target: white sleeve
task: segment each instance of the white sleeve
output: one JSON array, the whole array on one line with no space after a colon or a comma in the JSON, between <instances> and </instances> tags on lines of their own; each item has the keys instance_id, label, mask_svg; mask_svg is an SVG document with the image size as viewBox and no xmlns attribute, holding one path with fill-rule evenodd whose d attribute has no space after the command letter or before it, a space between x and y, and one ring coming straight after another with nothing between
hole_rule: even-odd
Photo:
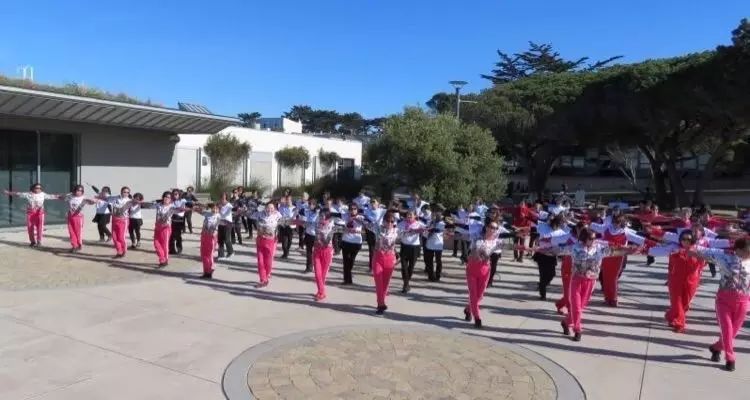
<instances>
[{"instance_id":1,"label":"white sleeve","mask_svg":"<svg viewBox=\"0 0 750 400\"><path fill-rule=\"evenodd\" d=\"M731 247L731 244L730 240L724 239L708 239L708 247L720 249L727 249Z\"/></svg>"},{"instance_id":2,"label":"white sleeve","mask_svg":"<svg viewBox=\"0 0 750 400\"><path fill-rule=\"evenodd\" d=\"M704 234L706 238L711 239L716 239L718 238L718 234L714 231L710 229L706 228L704 228Z\"/></svg>"},{"instance_id":3,"label":"white sleeve","mask_svg":"<svg viewBox=\"0 0 750 400\"><path fill-rule=\"evenodd\" d=\"M667 257L673 253L677 246L671 245L665 245L663 246L656 246L649 249L648 255L654 257Z\"/></svg>"},{"instance_id":4,"label":"white sleeve","mask_svg":"<svg viewBox=\"0 0 750 400\"><path fill-rule=\"evenodd\" d=\"M606 224L592 223L590 225L590 229L595 232L603 235L606 229Z\"/></svg>"},{"instance_id":5,"label":"white sleeve","mask_svg":"<svg viewBox=\"0 0 750 400\"><path fill-rule=\"evenodd\" d=\"M678 243L679 241L679 236L677 233L673 232L665 232L663 238L666 241L672 243Z\"/></svg>"},{"instance_id":6,"label":"white sleeve","mask_svg":"<svg viewBox=\"0 0 750 400\"><path fill-rule=\"evenodd\" d=\"M625 234L628 241L638 245L643 246L645 242L645 238L635 233L637 232L631 229L625 229Z\"/></svg>"}]
</instances>

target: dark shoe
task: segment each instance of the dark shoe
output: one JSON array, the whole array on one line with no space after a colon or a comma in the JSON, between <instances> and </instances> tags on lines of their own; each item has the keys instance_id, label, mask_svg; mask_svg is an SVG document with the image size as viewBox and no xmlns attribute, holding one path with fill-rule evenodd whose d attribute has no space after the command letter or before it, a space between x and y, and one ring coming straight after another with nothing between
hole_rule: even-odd
<instances>
[{"instance_id":1,"label":"dark shoe","mask_svg":"<svg viewBox=\"0 0 750 400\"><path fill-rule=\"evenodd\" d=\"M201 277L201 279L212 279L212 273L204 273Z\"/></svg>"},{"instance_id":2,"label":"dark shoe","mask_svg":"<svg viewBox=\"0 0 750 400\"><path fill-rule=\"evenodd\" d=\"M725 365L725 369L730 372L735 371L735 362L733 361L727 361Z\"/></svg>"},{"instance_id":3,"label":"dark shoe","mask_svg":"<svg viewBox=\"0 0 750 400\"><path fill-rule=\"evenodd\" d=\"M375 313L377 314L375 315L383 315L386 309L386 307L384 306L378 306Z\"/></svg>"},{"instance_id":4,"label":"dark shoe","mask_svg":"<svg viewBox=\"0 0 750 400\"><path fill-rule=\"evenodd\" d=\"M713 349L710 345L709 350L711 353L711 358L710 358L712 362L719 362L721 358L721 351L717 351Z\"/></svg>"},{"instance_id":5,"label":"dark shoe","mask_svg":"<svg viewBox=\"0 0 750 400\"><path fill-rule=\"evenodd\" d=\"M563 334L567 336L569 336L570 332L569 326L563 321L562 320L561 325L563 330Z\"/></svg>"},{"instance_id":6,"label":"dark shoe","mask_svg":"<svg viewBox=\"0 0 750 400\"><path fill-rule=\"evenodd\" d=\"M410 286L409 284L405 284L402 289L402 293L405 294L407 294L410 290Z\"/></svg>"},{"instance_id":7,"label":"dark shoe","mask_svg":"<svg viewBox=\"0 0 750 400\"><path fill-rule=\"evenodd\" d=\"M158 268L162 268L167 266L167 263L159 263L157 267Z\"/></svg>"},{"instance_id":8,"label":"dark shoe","mask_svg":"<svg viewBox=\"0 0 750 400\"><path fill-rule=\"evenodd\" d=\"M308 268L307 268L302 272L307 273L311 273L312 271L312 269Z\"/></svg>"},{"instance_id":9,"label":"dark shoe","mask_svg":"<svg viewBox=\"0 0 750 400\"><path fill-rule=\"evenodd\" d=\"M573 338L573 341L578 342L582 341L581 340L581 334L580 332L576 332Z\"/></svg>"},{"instance_id":10,"label":"dark shoe","mask_svg":"<svg viewBox=\"0 0 750 400\"><path fill-rule=\"evenodd\" d=\"M31 242L29 245L30 247L34 247L36 246L36 242Z\"/></svg>"},{"instance_id":11,"label":"dark shoe","mask_svg":"<svg viewBox=\"0 0 750 400\"><path fill-rule=\"evenodd\" d=\"M464 317L465 321L471 321L472 317L471 312L470 314L469 310L467 306L465 309L464 307Z\"/></svg>"},{"instance_id":12,"label":"dark shoe","mask_svg":"<svg viewBox=\"0 0 750 400\"><path fill-rule=\"evenodd\" d=\"M476 319L474 323L474 327L477 329L481 329L482 327L482 323L481 319Z\"/></svg>"},{"instance_id":13,"label":"dark shoe","mask_svg":"<svg viewBox=\"0 0 750 400\"><path fill-rule=\"evenodd\" d=\"M178 255L182 254L183 250L184 249L180 248L178 250L177 248L177 253Z\"/></svg>"},{"instance_id":14,"label":"dark shoe","mask_svg":"<svg viewBox=\"0 0 750 400\"><path fill-rule=\"evenodd\" d=\"M651 256L647 256L647 260L646 265L648 266L652 265L655 261L655 258Z\"/></svg>"}]
</instances>

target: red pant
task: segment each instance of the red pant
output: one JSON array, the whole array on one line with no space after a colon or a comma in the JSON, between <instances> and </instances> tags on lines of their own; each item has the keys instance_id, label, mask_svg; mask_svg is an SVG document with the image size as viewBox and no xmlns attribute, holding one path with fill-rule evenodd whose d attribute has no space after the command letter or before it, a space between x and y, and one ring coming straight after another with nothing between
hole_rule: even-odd
<instances>
[{"instance_id":1,"label":"red pant","mask_svg":"<svg viewBox=\"0 0 750 400\"><path fill-rule=\"evenodd\" d=\"M270 280L273 264L273 259L276 248L276 242L275 238L269 237L258 236L256 243L257 260L259 277L261 283L266 283Z\"/></svg>"},{"instance_id":2,"label":"red pant","mask_svg":"<svg viewBox=\"0 0 750 400\"><path fill-rule=\"evenodd\" d=\"M693 275L681 276L677 274L669 275L668 288L670 299L670 307L665 314L665 318L670 325L679 329L684 328L686 324L686 314L689 308L691 302L697 290L700 281L699 270L697 274Z\"/></svg>"},{"instance_id":3,"label":"red pant","mask_svg":"<svg viewBox=\"0 0 750 400\"><path fill-rule=\"evenodd\" d=\"M200 253L203 266L203 273L209 274L213 272L214 268L214 261L213 254L216 247L216 239L215 235L208 233L202 233L201 238Z\"/></svg>"},{"instance_id":4,"label":"red pant","mask_svg":"<svg viewBox=\"0 0 750 400\"><path fill-rule=\"evenodd\" d=\"M67 225L70 239L71 247L75 249L82 247L82 233L83 221L84 219L82 214L78 213L74 214L69 214L67 220Z\"/></svg>"},{"instance_id":5,"label":"red pant","mask_svg":"<svg viewBox=\"0 0 750 400\"><path fill-rule=\"evenodd\" d=\"M563 293L563 297L556 302L556 307L558 311L565 307L570 312L570 307L569 303L570 299L570 285L572 274L572 256L564 256L562 261L561 270L562 283Z\"/></svg>"},{"instance_id":6,"label":"red pant","mask_svg":"<svg viewBox=\"0 0 750 400\"><path fill-rule=\"evenodd\" d=\"M392 251L376 251L374 255L372 272L375 284L377 303L378 306L384 306L386 305L385 301L388 294L389 285L396 261L395 253Z\"/></svg>"},{"instance_id":7,"label":"red pant","mask_svg":"<svg viewBox=\"0 0 750 400\"><path fill-rule=\"evenodd\" d=\"M582 314L589 302L594 289L596 280L573 273L570 284L570 292L569 311L564 321L567 325L573 327L574 332L579 333L582 331Z\"/></svg>"},{"instance_id":8,"label":"red pant","mask_svg":"<svg viewBox=\"0 0 750 400\"><path fill-rule=\"evenodd\" d=\"M125 217L112 217L112 237L115 248L118 255L125 255L127 247L126 242L126 233L128 230L128 225L129 219Z\"/></svg>"},{"instance_id":9,"label":"red pant","mask_svg":"<svg viewBox=\"0 0 750 400\"><path fill-rule=\"evenodd\" d=\"M489 263L474 259L469 259L466 269L466 273L469 296L469 309L475 319L481 319L479 310L479 306L488 282L490 269Z\"/></svg>"},{"instance_id":10,"label":"red pant","mask_svg":"<svg viewBox=\"0 0 750 400\"><path fill-rule=\"evenodd\" d=\"M735 361L734 344L734 340L744 323L748 307L749 296L740 292L728 290L718 290L716 300L716 309L717 319L720 326L721 332L719 340L711 346L715 351L725 351L725 357L726 361Z\"/></svg>"},{"instance_id":11,"label":"red pant","mask_svg":"<svg viewBox=\"0 0 750 400\"><path fill-rule=\"evenodd\" d=\"M619 256L617 257L605 257L602 262L601 268L602 288L605 300L609 303L617 301L618 295L618 282L620 271L624 261L624 257Z\"/></svg>"},{"instance_id":12,"label":"red pant","mask_svg":"<svg viewBox=\"0 0 750 400\"><path fill-rule=\"evenodd\" d=\"M326 296L326 278L329 270L333 255L333 249L331 245L323 248L319 247L315 247L313 253L314 273L317 286L317 295L322 296Z\"/></svg>"},{"instance_id":13,"label":"red pant","mask_svg":"<svg viewBox=\"0 0 750 400\"><path fill-rule=\"evenodd\" d=\"M26 218L28 235L31 243L41 243L43 238L44 222L45 214L43 209L38 209L34 210L27 210Z\"/></svg>"},{"instance_id":14,"label":"red pant","mask_svg":"<svg viewBox=\"0 0 750 400\"><path fill-rule=\"evenodd\" d=\"M153 241L155 250L157 254L160 264L168 263L168 251L169 239L171 235L171 224L158 224L158 222L155 226L154 236Z\"/></svg>"}]
</instances>

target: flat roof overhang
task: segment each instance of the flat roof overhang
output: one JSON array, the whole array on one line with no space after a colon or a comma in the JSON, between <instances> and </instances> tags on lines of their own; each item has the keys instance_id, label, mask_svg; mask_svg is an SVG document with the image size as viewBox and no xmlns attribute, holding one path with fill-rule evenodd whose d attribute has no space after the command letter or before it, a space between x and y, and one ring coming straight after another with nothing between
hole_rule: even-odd
<instances>
[{"instance_id":1,"label":"flat roof overhang","mask_svg":"<svg viewBox=\"0 0 750 400\"><path fill-rule=\"evenodd\" d=\"M172 109L141 105L34 90L0 85L0 116L5 115L19 117L40 118L125 127L183 134L214 134L229 126L239 125L240 121L236 118L209 114L196 113Z\"/></svg>"}]
</instances>

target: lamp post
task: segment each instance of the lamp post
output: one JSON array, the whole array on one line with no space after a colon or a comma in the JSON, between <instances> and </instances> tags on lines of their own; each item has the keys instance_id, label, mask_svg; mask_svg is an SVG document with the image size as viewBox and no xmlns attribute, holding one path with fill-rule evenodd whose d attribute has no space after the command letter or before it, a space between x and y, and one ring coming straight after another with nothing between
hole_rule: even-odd
<instances>
[{"instance_id":1,"label":"lamp post","mask_svg":"<svg viewBox=\"0 0 750 400\"><path fill-rule=\"evenodd\" d=\"M460 103L461 105L460 92L461 88L467 84L469 83L465 81L456 80L448 82L455 88L456 98L456 118L460 120Z\"/></svg>"}]
</instances>

